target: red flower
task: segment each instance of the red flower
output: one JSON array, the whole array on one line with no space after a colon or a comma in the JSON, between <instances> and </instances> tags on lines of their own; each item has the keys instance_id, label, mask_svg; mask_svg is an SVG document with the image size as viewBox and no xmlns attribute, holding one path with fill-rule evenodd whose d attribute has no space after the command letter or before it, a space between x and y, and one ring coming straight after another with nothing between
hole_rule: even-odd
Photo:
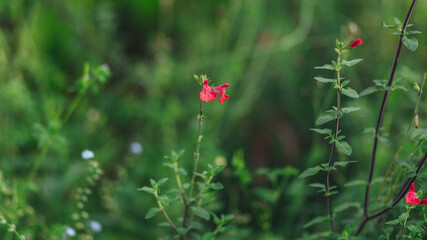
<instances>
[{"instance_id":1,"label":"red flower","mask_svg":"<svg viewBox=\"0 0 427 240\"><path fill-rule=\"evenodd\" d=\"M205 79L204 81L204 85L202 91L200 93L200 99L203 101L209 102L212 101L217 98L217 93L211 89L212 88L208 86L209 82L208 79Z\"/></svg>"},{"instance_id":2,"label":"red flower","mask_svg":"<svg viewBox=\"0 0 427 240\"><path fill-rule=\"evenodd\" d=\"M405 195L405 199L408 204L412 205L416 205L420 203L421 202L419 198L415 195L417 194L413 191L415 191L415 186L413 182L410 187L410 191ZM425 199L424 201L423 199L424 205L427 201L427 199Z\"/></svg>"},{"instance_id":3,"label":"red flower","mask_svg":"<svg viewBox=\"0 0 427 240\"><path fill-rule=\"evenodd\" d=\"M219 102L222 103L228 99L229 97L229 95L226 95L225 92L225 88L230 86L230 84L226 83L223 84L218 86L216 86L212 89L220 94L220 98Z\"/></svg>"},{"instance_id":4,"label":"red flower","mask_svg":"<svg viewBox=\"0 0 427 240\"><path fill-rule=\"evenodd\" d=\"M353 48L355 48L357 46L362 45L363 41L362 43L362 39L358 38L356 39L350 43L350 47Z\"/></svg>"},{"instance_id":5,"label":"red flower","mask_svg":"<svg viewBox=\"0 0 427 240\"><path fill-rule=\"evenodd\" d=\"M425 199L421 201L420 204L425 205L427 205L427 199Z\"/></svg>"}]
</instances>

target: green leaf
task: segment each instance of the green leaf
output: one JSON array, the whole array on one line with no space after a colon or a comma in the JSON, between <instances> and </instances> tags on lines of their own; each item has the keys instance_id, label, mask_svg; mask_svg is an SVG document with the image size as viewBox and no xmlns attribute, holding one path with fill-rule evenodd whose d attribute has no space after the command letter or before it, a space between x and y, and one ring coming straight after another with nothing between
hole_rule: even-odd
<instances>
[{"instance_id":1,"label":"green leaf","mask_svg":"<svg viewBox=\"0 0 427 240\"><path fill-rule=\"evenodd\" d=\"M421 34L422 32L421 31L411 30L406 32L407 35L414 34Z\"/></svg>"},{"instance_id":2,"label":"green leaf","mask_svg":"<svg viewBox=\"0 0 427 240\"><path fill-rule=\"evenodd\" d=\"M336 79L332 79L320 77L314 77L314 79L320 82L325 83L334 82L335 80Z\"/></svg>"},{"instance_id":3,"label":"green leaf","mask_svg":"<svg viewBox=\"0 0 427 240\"><path fill-rule=\"evenodd\" d=\"M315 167L306 169L299 177L300 178L304 178L315 175L321 170L323 169L319 166L317 166Z\"/></svg>"},{"instance_id":4,"label":"green leaf","mask_svg":"<svg viewBox=\"0 0 427 240\"><path fill-rule=\"evenodd\" d=\"M368 95L373 93L379 90L378 89L376 86L372 86L370 87L369 87L365 89L361 92L360 93L359 95L360 97Z\"/></svg>"},{"instance_id":5,"label":"green leaf","mask_svg":"<svg viewBox=\"0 0 427 240\"><path fill-rule=\"evenodd\" d=\"M360 107L345 107L347 108L342 108L342 112L344 113L348 113L360 110Z\"/></svg>"},{"instance_id":6,"label":"green leaf","mask_svg":"<svg viewBox=\"0 0 427 240\"><path fill-rule=\"evenodd\" d=\"M345 202L345 203L338 205L334 210L334 212L341 212L349 208L355 207L353 208L358 208L360 207L360 203L354 202Z\"/></svg>"},{"instance_id":7,"label":"green leaf","mask_svg":"<svg viewBox=\"0 0 427 240\"><path fill-rule=\"evenodd\" d=\"M152 194L154 194L154 189L149 187L144 186L144 187L137 189L138 191L142 191Z\"/></svg>"},{"instance_id":8,"label":"green leaf","mask_svg":"<svg viewBox=\"0 0 427 240\"><path fill-rule=\"evenodd\" d=\"M401 222L404 222L409 216L410 215L406 212L402 213L399 217L399 221Z\"/></svg>"},{"instance_id":9,"label":"green leaf","mask_svg":"<svg viewBox=\"0 0 427 240\"><path fill-rule=\"evenodd\" d=\"M331 114L324 114L326 115L322 115L316 120L315 125L320 125L324 124L328 122L336 119L336 116Z\"/></svg>"},{"instance_id":10,"label":"green leaf","mask_svg":"<svg viewBox=\"0 0 427 240\"><path fill-rule=\"evenodd\" d=\"M211 232L206 232L208 233L203 234L202 240L215 240L215 234Z\"/></svg>"},{"instance_id":11,"label":"green leaf","mask_svg":"<svg viewBox=\"0 0 427 240\"><path fill-rule=\"evenodd\" d=\"M218 182L219 183L212 183L208 185L208 187L214 190L222 190L224 188L222 184Z\"/></svg>"},{"instance_id":12,"label":"green leaf","mask_svg":"<svg viewBox=\"0 0 427 240\"><path fill-rule=\"evenodd\" d=\"M356 180L349 182L345 184L344 183L344 187L350 187L354 186L367 185L367 182L362 180Z\"/></svg>"},{"instance_id":13,"label":"green leaf","mask_svg":"<svg viewBox=\"0 0 427 240\"><path fill-rule=\"evenodd\" d=\"M399 219L396 219L389 221L384 224L391 225L395 225L399 223Z\"/></svg>"},{"instance_id":14,"label":"green leaf","mask_svg":"<svg viewBox=\"0 0 427 240\"><path fill-rule=\"evenodd\" d=\"M157 183L157 184L159 188L163 185L164 185L164 183L169 179L167 178L162 178L164 179L160 179Z\"/></svg>"},{"instance_id":15,"label":"green leaf","mask_svg":"<svg viewBox=\"0 0 427 240\"><path fill-rule=\"evenodd\" d=\"M353 66L362 61L364 59L355 59L353 60L348 61L344 60L343 59L342 64L348 66Z\"/></svg>"},{"instance_id":16,"label":"green leaf","mask_svg":"<svg viewBox=\"0 0 427 240\"><path fill-rule=\"evenodd\" d=\"M410 232L423 233L424 231L425 230L421 227L413 225L409 225L408 227L407 225L408 230L412 231Z\"/></svg>"},{"instance_id":17,"label":"green leaf","mask_svg":"<svg viewBox=\"0 0 427 240\"><path fill-rule=\"evenodd\" d=\"M338 141L337 143L336 141L336 146L338 150L342 152L344 154L348 156L351 155L352 151L352 149L351 147L347 142L343 141Z\"/></svg>"},{"instance_id":18,"label":"green leaf","mask_svg":"<svg viewBox=\"0 0 427 240\"><path fill-rule=\"evenodd\" d=\"M208 211L201 207L197 206L196 207L192 207L192 211L194 214L195 215L203 219L208 220L210 219L210 215Z\"/></svg>"},{"instance_id":19,"label":"green leaf","mask_svg":"<svg viewBox=\"0 0 427 240\"><path fill-rule=\"evenodd\" d=\"M157 185L156 181L154 179L150 179L150 182L153 188L155 188Z\"/></svg>"},{"instance_id":20,"label":"green leaf","mask_svg":"<svg viewBox=\"0 0 427 240\"><path fill-rule=\"evenodd\" d=\"M402 38L402 42L409 50L414 52L418 47L418 41L415 37L411 36L407 37L408 36L403 36Z\"/></svg>"},{"instance_id":21,"label":"green leaf","mask_svg":"<svg viewBox=\"0 0 427 240\"><path fill-rule=\"evenodd\" d=\"M189 230L183 227L178 227L176 230L178 234L182 235L186 235L188 231Z\"/></svg>"},{"instance_id":22,"label":"green leaf","mask_svg":"<svg viewBox=\"0 0 427 240\"><path fill-rule=\"evenodd\" d=\"M334 166L339 166L343 167L351 163L357 162L355 161L347 161L345 162L334 162Z\"/></svg>"},{"instance_id":23,"label":"green leaf","mask_svg":"<svg viewBox=\"0 0 427 240\"><path fill-rule=\"evenodd\" d=\"M335 67L334 66L329 64L326 64L322 66L318 66L314 68L317 69L322 69L331 70L335 70Z\"/></svg>"},{"instance_id":24,"label":"green leaf","mask_svg":"<svg viewBox=\"0 0 427 240\"><path fill-rule=\"evenodd\" d=\"M330 218L326 217L327 216L319 216L317 217L316 217L311 220L304 225L303 228L307 228L315 224L317 224L325 221Z\"/></svg>"},{"instance_id":25,"label":"green leaf","mask_svg":"<svg viewBox=\"0 0 427 240\"><path fill-rule=\"evenodd\" d=\"M216 167L213 173L215 174L213 175L217 175L224 170L224 168L228 165L224 163L225 164L222 164Z\"/></svg>"},{"instance_id":26,"label":"green leaf","mask_svg":"<svg viewBox=\"0 0 427 240\"><path fill-rule=\"evenodd\" d=\"M324 189L325 188L325 184L321 183L311 183L313 184L309 184L308 186L316 188Z\"/></svg>"},{"instance_id":27,"label":"green leaf","mask_svg":"<svg viewBox=\"0 0 427 240\"><path fill-rule=\"evenodd\" d=\"M401 21L397 18L395 16L394 20L397 25L400 25L401 23Z\"/></svg>"},{"instance_id":28,"label":"green leaf","mask_svg":"<svg viewBox=\"0 0 427 240\"><path fill-rule=\"evenodd\" d=\"M150 208L146 215L145 214L145 219L149 219L153 217L158 214L161 210L160 208Z\"/></svg>"},{"instance_id":29,"label":"green leaf","mask_svg":"<svg viewBox=\"0 0 427 240\"><path fill-rule=\"evenodd\" d=\"M157 198L162 205L167 206L169 205L169 199L167 195L161 195L163 196L158 196Z\"/></svg>"},{"instance_id":30,"label":"green leaf","mask_svg":"<svg viewBox=\"0 0 427 240\"><path fill-rule=\"evenodd\" d=\"M313 128L309 129L320 134L325 134L329 135L332 134L332 130L330 129L325 129L327 128L323 129L316 129Z\"/></svg>"},{"instance_id":31,"label":"green leaf","mask_svg":"<svg viewBox=\"0 0 427 240\"><path fill-rule=\"evenodd\" d=\"M351 87L348 87L344 88L341 90L342 94L343 94L349 97L354 98L358 98L359 96L356 91L350 88Z\"/></svg>"}]
</instances>

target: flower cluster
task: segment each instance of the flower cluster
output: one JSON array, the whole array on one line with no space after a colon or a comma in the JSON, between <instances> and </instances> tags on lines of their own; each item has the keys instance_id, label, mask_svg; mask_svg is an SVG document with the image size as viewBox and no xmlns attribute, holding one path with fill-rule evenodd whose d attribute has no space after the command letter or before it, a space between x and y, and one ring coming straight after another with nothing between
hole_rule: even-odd
<instances>
[{"instance_id":1,"label":"flower cluster","mask_svg":"<svg viewBox=\"0 0 427 240\"><path fill-rule=\"evenodd\" d=\"M202 101L209 102L215 100L217 97L218 92L220 94L220 98L219 102L222 103L228 99L230 95L226 95L225 92L225 88L230 86L230 84L226 83L216 86L212 88L209 85L209 80L205 78L202 91L200 93L200 98Z\"/></svg>"},{"instance_id":2,"label":"flower cluster","mask_svg":"<svg viewBox=\"0 0 427 240\"><path fill-rule=\"evenodd\" d=\"M412 205L416 205L420 204L423 205L427 205L427 199L421 200L418 198L415 192L415 186L413 182L410 187L410 191L405 195L405 200L408 204Z\"/></svg>"}]
</instances>

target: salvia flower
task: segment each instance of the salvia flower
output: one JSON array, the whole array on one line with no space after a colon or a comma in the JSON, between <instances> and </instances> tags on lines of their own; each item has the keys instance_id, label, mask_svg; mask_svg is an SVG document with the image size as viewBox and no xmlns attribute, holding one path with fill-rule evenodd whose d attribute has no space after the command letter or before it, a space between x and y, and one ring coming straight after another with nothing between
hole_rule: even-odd
<instances>
[{"instance_id":1,"label":"salvia flower","mask_svg":"<svg viewBox=\"0 0 427 240\"><path fill-rule=\"evenodd\" d=\"M203 101L208 102L212 101L217 98L217 93L211 89L212 88L208 85L209 83L208 79L205 79L204 81L204 85L202 90L200 94L200 99Z\"/></svg>"},{"instance_id":2,"label":"salvia flower","mask_svg":"<svg viewBox=\"0 0 427 240\"><path fill-rule=\"evenodd\" d=\"M203 101L208 102L212 101L216 99L218 94L220 95L220 99L219 102L222 103L228 99L230 95L226 95L225 92L225 88L230 86L230 84L226 83L213 87L213 89L207 84L209 84L209 80L207 79L205 79L203 88L200 94L200 99Z\"/></svg>"},{"instance_id":3,"label":"salvia flower","mask_svg":"<svg viewBox=\"0 0 427 240\"><path fill-rule=\"evenodd\" d=\"M353 48L355 48L357 46L362 45L363 42L361 38L358 38L356 39L350 43L350 47Z\"/></svg>"},{"instance_id":4,"label":"salvia flower","mask_svg":"<svg viewBox=\"0 0 427 240\"><path fill-rule=\"evenodd\" d=\"M421 202L420 200L417 196L415 192L415 186L413 182L410 187L410 191L405 195L405 200L408 204L413 205L421 204L419 203ZM427 201L425 201L423 200L424 204L423 202L424 205Z\"/></svg>"},{"instance_id":5,"label":"salvia flower","mask_svg":"<svg viewBox=\"0 0 427 240\"><path fill-rule=\"evenodd\" d=\"M423 199L420 203L422 205L427 205L427 199Z\"/></svg>"},{"instance_id":6,"label":"salvia flower","mask_svg":"<svg viewBox=\"0 0 427 240\"><path fill-rule=\"evenodd\" d=\"M220 98L219 102L222 103L229 98L229 95L226 95L225 92L225 88L230 86L230 84L226 83L223 84L218 86L216 86L212 89L220 94Z\"/></svg>"}]
</instances>

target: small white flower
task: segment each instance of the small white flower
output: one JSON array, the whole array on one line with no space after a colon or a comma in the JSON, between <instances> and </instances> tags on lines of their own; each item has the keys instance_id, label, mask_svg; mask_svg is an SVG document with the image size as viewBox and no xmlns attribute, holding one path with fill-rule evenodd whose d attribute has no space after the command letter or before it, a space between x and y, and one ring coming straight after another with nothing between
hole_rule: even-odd
<instances>
[{"instance_id":1,"label":"small white flower","mask_svg":"<svg viewBox=\"0 0 427 240\"><path fill-rule=\"evenodd\" d=\"M92 221L94 220L88 222L88 224L89 228L94 232L100 232L102 229L102 225L97 221Z\"/></svg>"},{"instance_id":2,"label":"small white flower","mask_svg":"<svg viewBox=\"0 0 427 240\"><path fill-rule=\"evenodd\" d=\"M65 233L67 236L74 237L76 235L76 231L72 228L71 227L67 227L65 231Z\"/></svg>"},{"instance_id":3,"label":"small white flower","mask_svg":"<svg viewBox=\"0 0 427 240\"><path fill-rule=\"evenodd\" d=\"M138 142L132 142L130 145L130 149L131 153L136 154L141 154L143 150L143 149L142 145Z\"/></svg>"},{"instance_id":4,"label":"small white flower","mask_svg":"<svg viewBox=\"0 0 427 240\"><path fill-rule=\"evenodd\" d=\"M81 157L86 160L91 159L95 158L94 157L94 153L91 151L87 149L85 150L81 153Z\"/></svg>"}]
</instances>

